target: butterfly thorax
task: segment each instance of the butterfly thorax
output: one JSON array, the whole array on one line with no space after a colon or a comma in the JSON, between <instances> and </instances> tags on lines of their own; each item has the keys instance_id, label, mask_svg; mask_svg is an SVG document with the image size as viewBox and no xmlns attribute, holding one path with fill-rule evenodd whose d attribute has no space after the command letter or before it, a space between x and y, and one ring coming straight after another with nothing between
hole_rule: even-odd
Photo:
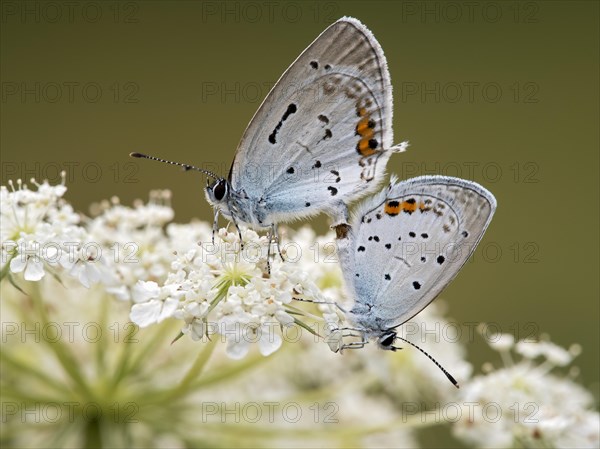
<instances>
[{"instance_id":1,"label":"butterfly thorax","mask_svg":"<svg viewBox=\"0 0 600 449\"><path fill-rule=\"evenodd\" d=\"M231 184L227 183L225 194L221 197L215 197L216 190L210 187L206 189L206 199L214 208L228 220L234 221L238 224L243 224L254 229L267 228L271 226L272 222L267 215L264 201L257 201L256 199L248 197L245 191L237 191L232 188Z\"/></svg>"},{"instance_id":2,"label":"butterfly thorax","mask_svg":"<svg viewBox=\"0 0 600 449\"><path fill-rule=\"evenodd\" d=\"M390 325L379 317L376 316L372 308L367 304L356 303L349 313L349 320L355 324L357 328L361 329L366 339L378 338L390 329Z\"/></svg>"}]
</instances>

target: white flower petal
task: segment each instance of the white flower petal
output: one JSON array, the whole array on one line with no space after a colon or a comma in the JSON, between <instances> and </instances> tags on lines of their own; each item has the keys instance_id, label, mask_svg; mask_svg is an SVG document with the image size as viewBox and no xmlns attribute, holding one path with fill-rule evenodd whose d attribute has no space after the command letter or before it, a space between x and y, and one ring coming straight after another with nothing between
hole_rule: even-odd
<instances>
[{"instance_id":1,"label":"white flower petal","mask_svg":"<svg viewBox=\"0 0 600 449\"><path fill-rule=\"evenodd\" d=\"M152 281L143 281L139 280L134 286L132 290L132 298L134 302L139 303L145 302L151 299L158 298L160 293L160 288L156 282Z\"/></svg>"},{"instance_id":2,"label":"white flower petal","mask_svg":"<svg viewBox=\"0 0 600 449\"><path fill-rule=\"evenodd\" d=\"M232 359L237 360L244 358L248 354L249 350L250 343L244 338L240 336L236 336L227 340L226 354Z\"/></svg>"},{"instance_id":3,"label":"white flower petal","mask_svg":"<svg viewBox=\"0 0 600 449\"><path fill-rule=\"evenodd\" d=\"M120 300L125 301L130 299L130 296L128 288L124 285L120 285L122 286L114 287L108 287L106 288L107 292L111 294Z\"/></svg>"},{"instance_id":4,"label":"white flower petal","mask_svg":"<svg viewBox=\"0 0 600 449\"><path fill-rule=\"evenodd\" d=\"M489 342L490 347L498 351L506 351L511 349L514 345L515 340L512 334L505 333L503 334L497 334L490 337Z\"/></svg>"},{"instance_id":5,"label":"white flower petal","mask_svg":"<svg viewBox=\"0 0 600 449\"><path fill-rule=\"evenodd\" d=\"M160 322L167 318L172 316L177 309L179 305L179 300L175 298L167 298L163 303L162 309L158 318L158 322Z\"/></svg>"},{"instance_id":6,"label":"white flower petal","mask_svg":"<svg viewBox=\"0 0 600 449\"><path fill-rule=\"evenodd\" d=\"M34 257L30 257L27 262L27 266L24 272L24 279L28 281L38 281L42 279L45 275L43 262L38 258Z\"/></svg>"},{"instance_id":7,"label":"white flower petal","mask_svg":"<svg viewBox=\"0 0 600 449\"><path fill-rule=\"evenodd\" d=\"M260 353L264 356L268 356L276 351L281 347L282 343L282 338L278 333L274 332L274 328L272 326L268 327L264 326L259 328L260 336L258 343Z\"/></svg>"},{"instance_id":8,"label":"white flower petal","mask_svg":"<svg viewBox=\"0 0 600 449\"><path fill-rule=\"evenodd\" d=\"M290 325L294 323L294 317L289 314L283 310L277 310L274 315L280 324L285 325Z\"/></svg>"},{"instance_id":9,"label":"white flower petal","mask_svg":"<svg viewBox=\"0 0 600 449\"><path fill-rule=\"evenodd\" d=\"M141 327L146 327L152 324L156 323L161 311L162 307L162 301L157 300L153 300L145 303L134 304L131 309L130 316L131 321Z\"/></svg>"},{"instance_id":10,"label":"white flower petal","mask_svg":"<svg viewBox=\"0 0 600 449\"><path fill-rule=\"evenodd\" d=\"M18 254L10 260L10 269L12 273L18 273L23 272L27 264L27 257L23 254Z\"/></svg>"}]
</instances>

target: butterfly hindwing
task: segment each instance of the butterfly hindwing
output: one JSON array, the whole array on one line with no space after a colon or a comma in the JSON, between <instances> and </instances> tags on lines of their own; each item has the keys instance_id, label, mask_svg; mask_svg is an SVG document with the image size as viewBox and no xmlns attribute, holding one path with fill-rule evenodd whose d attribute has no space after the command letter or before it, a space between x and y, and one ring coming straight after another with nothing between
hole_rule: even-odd
<instances>
[{"instance_id":1,"label":"butterfly hindwing","mask_svg":"<svg viewBox=\"0 0 600 449\"><path fill-rule=\"evenodd\" d=\"M367 305L383 328L391 328L400 325L414 316L435 298L457 274L469 257L482 237L495 211L496 203L493 195L478 184L460 179L440 176L424 176L397 183L393 181L389 187L363 205L355 218L345 261L345 277L353 288L357 303Z\"/></svg>"}]
</instances>

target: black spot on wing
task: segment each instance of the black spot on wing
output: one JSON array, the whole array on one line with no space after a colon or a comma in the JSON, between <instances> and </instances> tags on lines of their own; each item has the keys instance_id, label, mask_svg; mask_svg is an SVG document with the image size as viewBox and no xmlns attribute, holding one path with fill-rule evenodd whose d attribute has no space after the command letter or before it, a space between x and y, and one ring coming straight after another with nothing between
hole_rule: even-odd
<instances>
[{"instance_id":1,"label":"black spot on wing","mask_svg":"<svg viewBox=\"0 0 600 449\"><path fill-rule=\"evenodd\" d=\"M339 172L336 170L330 170L330 173L335 176L336 176L336 178L335 182L338 183L341 181L341 177L339 176Z\"/></svg>"},{"instance_id":2,"label":"black spot on wing","mask_svg":"<svg viewBox=\"0 0 600 449\"><path fill-rule=\"evenodd\" d=\"M329 186L328 185L327 190L329 190L332 196L333 196L337 195L338 191L335 187Z\"/></svg>"},{"instance_id":3,"label":"black spot on wing","mask_svg":"<svg viewBox=\"0 0 600 449\"><path fill-rule=\"evenodd\" d=\"M282 126L283 124L291 114L294 114L297 110L297 106L293 103L288 106L288 107L286 111L283 115L281 119L276 126L273 131L269 136L268 139L271 144L275 144L276 142L276 137L278 132Z\"/></svg>"},{"instance_id":4,"label":"black spot on wing","mask_svg":"<svg viewBox=\"0 0 600 449\"><path fill-rule=\"evenodd\" d=\"M318 118L321 121L326 124L329 124L329 120L327 116L323 115L319 115Z\"/></svg>"},{"instance_id":5,"label":"black spot on wing","mask_svg":"<svg viewBox=\"0 0 600 449\"><path fill-rule=\"evenodd\" d=\"M445 259L445 257L441 255L439 255L436 260L439 265L440 263L440 265L444 263Z\"/></svg>"},{"instance_id":6,"label":"black spot on wing","mask_svg":"<svg viewBox=\"0 0 600 449\"><path fill-rule=\"evenodd\" d=\"M363 252L365 251L365 247L363 246L359 246L357 249L358 252Z\"/></svg>"},{"instance_id":7,"label":"black spot on wing","mask_svg":"<svg viewBox=\"0 0 600 449\"><path fill-rule=\"evenodd\" d=\"M417 281L414 281L412 284L414 289L417 290L419 290L421 288L421 284Z\"/></svg>"},{"instance_id":8,"label":"black spot on wing","mask_svg":"<svg viewBox=\"0 0 600 449\"><path fill-rule=\"evenodd\" d=\"M313 69L318 69L319 65L317 61L312 61L311 60L310 65Z\"/></svg>"},{"instance_id":9,"label":"black spot on wing","mask_svg":"<svg viewBox=\"0 0 600 449\"><path fill-rule=\"evenodd\" d=\"M294 172L295 171L293 167L289 167L287 170L288 175L289 174L293 174Z\"/></svg>"},{"instance_id":10,"label":"black spot on wing","mask_svg":"<svg viewBox=\"0 0 600 449\"><path fill-rule=\"evenodd\" d=\"M326 130L325 128L325 132L323 136L319 142L324 141L330 139L333 135L331 130L327 128Z\"/></svg>"},{"instance_id":11,"label":"black spot on wing","mask_svg":"<svg viewBox=\"0 0 600 449\"><path fill-rule=\"evenodd\" d=\"M385 279L387 280L391 280L391 276L389 274L385 274Z\"/></svg>"}]
</instances>

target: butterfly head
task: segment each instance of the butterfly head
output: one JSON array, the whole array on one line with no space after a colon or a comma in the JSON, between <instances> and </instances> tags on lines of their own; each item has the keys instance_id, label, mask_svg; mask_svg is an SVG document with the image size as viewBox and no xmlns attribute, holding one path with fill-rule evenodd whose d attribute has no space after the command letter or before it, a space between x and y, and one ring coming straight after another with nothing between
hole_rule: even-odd
<instances>
[{"instance_id":1,"label":"butterfly head","mask_svg":"<svg viewBox=\"0 0 600 449\"><path fill-rule=\"evenodd\" d=\"M213 183L207 183L206 192L206 197L208 202L214 206L226 202L229 194L229 184L227 180L223 178L217 178Z\"/></svg>"},{"instance_id":2,"label":"butterfly head","mask_svg":"<svg viewBox=\"0 0 600 449\"><path fill-rule=\"evenodd\" d=\"M398 349L392 345L397 337L397 333L393 330L388 330L381 334L377 339L377 344L380 349L396 351Z\"/></svg>"}]
</instances>

